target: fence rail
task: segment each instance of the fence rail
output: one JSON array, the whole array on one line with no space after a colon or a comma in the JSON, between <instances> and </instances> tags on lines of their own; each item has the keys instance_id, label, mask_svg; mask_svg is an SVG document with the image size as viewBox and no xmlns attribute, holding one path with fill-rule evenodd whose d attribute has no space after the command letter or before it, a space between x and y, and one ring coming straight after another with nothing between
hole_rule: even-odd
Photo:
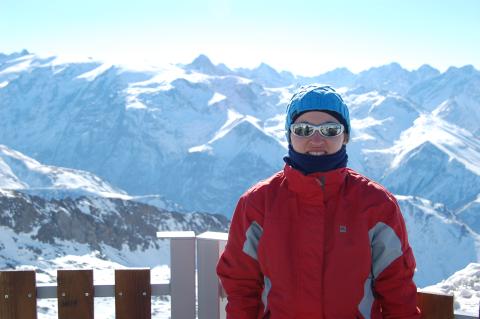
<instances>
[{"instance_id":1,"label":"fence rail","mask_svg":"<svg viewBox=\"0 0 480 319\"><path fill-rule=\"evenodd\" d=\"M57 285L40 285L36 287L36 295L37 299L53 299L57 298ZM94 285L94 297L115 297L115 285ZM170 295L170 284L151 284L151 296L166 296Z\"/></svg>"},{"instance_id":2,"label":"fence rail","mask_svg":"<svg viewBox=\"0 0 480 319\"><path fill-rule=\"evenodd\" d=\"M151 319L151 296L171 295L171 319L224 319L226 299L215 272L216 263L225 246L227 234L207 232L197 236L192 232L163 232L157 234L159 238L170 239L171 261L171 279L169 284L151 284L149 268L134 269L115 269L115 285L93 285L93 270L57 270L57 285L36 285L36 272L32 270L14 270L0 271L0 319L37 319L37 299L52 298L57 299L58 319L94 319L94 297L115 297L115 314L117 319ZM476 317L460 314L454 314L453 295L446 295L423 292L417 292L417 303L422 311L424 319L471 319ZM196 278L198 283L196 294Z\"/></svg>"}]
</instances>

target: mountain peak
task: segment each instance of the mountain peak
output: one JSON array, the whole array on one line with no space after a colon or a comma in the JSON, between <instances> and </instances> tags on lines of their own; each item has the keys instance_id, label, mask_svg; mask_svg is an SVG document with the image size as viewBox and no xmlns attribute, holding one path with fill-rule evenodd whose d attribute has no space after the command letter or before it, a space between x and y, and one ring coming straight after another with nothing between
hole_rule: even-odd
<instances>
[{"instance_id":1,"label":"mountain peak","mask_svg":"<svg viewBox=\"0 0 480 319\"><path fill-rule=\"evenodd\" d=\"M194 59L190 65L201 66L215 67L211 61L206 55L202 54L199 55L199 56Z\"/></svg>"},{"instance_id":2,"label":"mountain peak","mask_svg":"<svg viewBox=\"0 0 480 319\"><path fill-rule=\"evenodd\" d=\"M281 145L273 138L265 133L259 125L258 119L250 116L246 116L230 127L223 137L211 142L211 146L215 149L215 154L223 154L223 156L230 157L234 156L240 152L247 150L258 153L260 157L265 157L270 162L273 154L278 154L278 156L273 158L282 158L284 151ZM246 146L254 145L257 147L250 148Z\"/></svg>"},{"instance_id":3,"label":"mountain peak","mask_svg":"<svg viewBox=\"0 0 480 319\"><path fill-rule=\"evenodd\" d=\"M255 69L256 71L267 72L278 73L274 68L267 64L263 62L256 68Z\"/></svg>"},{"instance_id":4,"label":"mountain peak","mask_svg":"<svg viewBox=\"0 0 480 319\"><path fill-rule=\"evenodd\" d=\"M28 50L24 49L22 51L18 52L14 52L10 54L6 54L0 53L0 62L9 60L14 59L25 56L31 54Z\"/></svg>"},{"instance_id":5,"label":"mountain peak","mask_svg":"<svg viewBox=\"0 0 480 319\"><path fill-rule=\"evenodd\" d=\"M253 69L242 68L236 69L238 75L248 78L251 78L263 85L269 87L282 87L287 86L293 82L294 76L289 72L283 71L280 73L268 64L262 62L260 65Z\"/></svg>"},{"instance_id":6,"label":"mountain peak","mask_svg":"<svg viewBox=\"0 0 480 319\"><path fill-rule=\"evenodd\" d=\"M374 67L370 68L367 72L372 71L394 72L400 72L402 71L407 72L406 70L402 68L402 67L399 63L395 62L391 62L391 63L383 65L384 66Z\"/></svg>"},{"instance_id":7,"label":"mountain peak","mask_svg":"<svg viewBox=\"0 0 480 319\"><path fill-rule=\"evenodd\" d=\"M427 64L424 64L418 68L415 72L420 76L422 80L424 80L428 78L436 76L440 74L440 71Z\"/></svg>"},{"instance_id":8,"label":"mountain peak","mask_svg":"<svg viewBox=\"0 0 480 319\"><path fill-rule=\"evenodd\" d=\"M401 66L398 62L391 62L391 63L386 65L387 68L398 69L404 69Z\"/></svg>"},{"instance_id":9,"label":"mountain peak","mask_svg":"<svg viewBox=\"0 0 480 319\"><path fill-rule=\"evenodd\" d=\"M425 71L437 71L437 72L439 71L428 64L424 64L420 66L417 70L418 71L424 72Z\"/></svg>"},{"instance_id":10,"label":"mountain peak","mask_svg":"<svg viewBox=\"0 0 480 319\"><path fill-rule=\"evenodd\" d=\"M474 74L472 73L479 72L472 66L474 65L465 65L461 67L457 67L453 66L449 67L445 73L448 74Z\"/></svg>"},{"instance_id":11,"label":"mountain peak","mask_svg":"<svg viewBox=\"0 0 480 319\"><path fill-rule=\"evenodd\" d=\"M186 65L186 69L188 70L192 70L200 72L205 74L212 75L223 75L227 74L229 70L225 65L215 66L207 56L201 53L198 57L193 60L190 64Z\"/></svg>"},{"instance_id":12,"label":"mountain peak","mask_svg":"<svg viewBox=\"0 0 480 319\"><path fill-rule=\"evenodd\" d=\"M42 195L46 197L59 197L84 195L88 194L96 196L100 196L116 198L129 198L126 192L111 185L90 172L55 166L44 165L33 159L19 152L0 144L0 175L2 179L0 186L2 188L22 190L29 193Z\"/></svg>"},{"instance_id":13,"label":"mountain peak","mask_svg":"<svg viewBox=\"0 0 480 319\"><path fill-rule=\"evenodd\" d=\"M323 75L332 74L337 74L348 75L350 76L354 74L347 68L345 67L339 67L337 68L336 68L323 74Z\"/></svg>"}]
</instances>

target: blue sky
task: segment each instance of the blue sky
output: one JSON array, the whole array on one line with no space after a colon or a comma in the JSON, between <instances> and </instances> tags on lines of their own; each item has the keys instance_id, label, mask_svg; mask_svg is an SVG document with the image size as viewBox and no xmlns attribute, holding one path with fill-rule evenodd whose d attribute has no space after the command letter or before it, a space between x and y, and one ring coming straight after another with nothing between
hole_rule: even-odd
<instances>
[{"instance_id":1,"label":"blue sky","mask_svg":"<svg viewBox=\"0 0 480 319\"><path fill-rule=\"evenodd\" d=\"M347 0L276 1L270 0L137 0L133 1L107 0L0 0L0 53L11 53L24 48L39 55L89 56L114 62L136 61L157 64L189 62L201 53L205 54L215 63L224 63L230 67L255 67L264 62L279 70L285 70L304 75L314 75L339 67L346 67L355 72L396 61L409 70L425 64L429 64L443 71L450 66L460 66L471 64L480 70L480 0Z\"/></svg>"}]
</instances>

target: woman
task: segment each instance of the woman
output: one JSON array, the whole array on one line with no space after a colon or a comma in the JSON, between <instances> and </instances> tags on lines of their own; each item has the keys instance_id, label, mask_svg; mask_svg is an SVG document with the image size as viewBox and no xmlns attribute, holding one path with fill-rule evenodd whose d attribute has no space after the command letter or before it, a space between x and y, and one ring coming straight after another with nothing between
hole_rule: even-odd
<instances>
[{"instance_id":1,"label":"woman","mask_svg":"<svg viewBox=\"0 0 480 319\"><path fill-rule=\"evenodd\" d=\"M414 318L420 318L416 303L416 287L412 279L415 267L415 260L408 242L404 221L395 198L380 185L348 168L346 148L351 130L348 108L338 93L326 86L301 87L293 96L288 106L285 126L289 148L284 169L270 178L255 185L240 198L232 220L227 244L216 270L228 296L227 319L293 319Z\"/></svg>"}]
</instances>

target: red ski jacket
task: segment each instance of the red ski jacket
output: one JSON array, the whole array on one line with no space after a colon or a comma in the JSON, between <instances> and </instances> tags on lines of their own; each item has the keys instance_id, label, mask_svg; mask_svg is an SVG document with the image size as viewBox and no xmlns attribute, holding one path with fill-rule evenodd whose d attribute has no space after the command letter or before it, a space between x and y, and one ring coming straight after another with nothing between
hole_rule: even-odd
<instances>
[{"instance_id":1,"label":"red ski jacket","mask_svg":"<svg viewBox=\"0 0 480 319\"><path fill-rule=\"evenodd\" d=\"M260 318L283 319L420 318L416 303L416 287L412 279L415 267L415 260L408 242L404 221L395 198L381 186L350 169L343 168L323 173L304 175L286 164L284 170L252 187L240 199L233 216L226 248L217 265L217 272L228 297L226 309L228 319L256 319Z\"/></svg>"}]
</instances>

